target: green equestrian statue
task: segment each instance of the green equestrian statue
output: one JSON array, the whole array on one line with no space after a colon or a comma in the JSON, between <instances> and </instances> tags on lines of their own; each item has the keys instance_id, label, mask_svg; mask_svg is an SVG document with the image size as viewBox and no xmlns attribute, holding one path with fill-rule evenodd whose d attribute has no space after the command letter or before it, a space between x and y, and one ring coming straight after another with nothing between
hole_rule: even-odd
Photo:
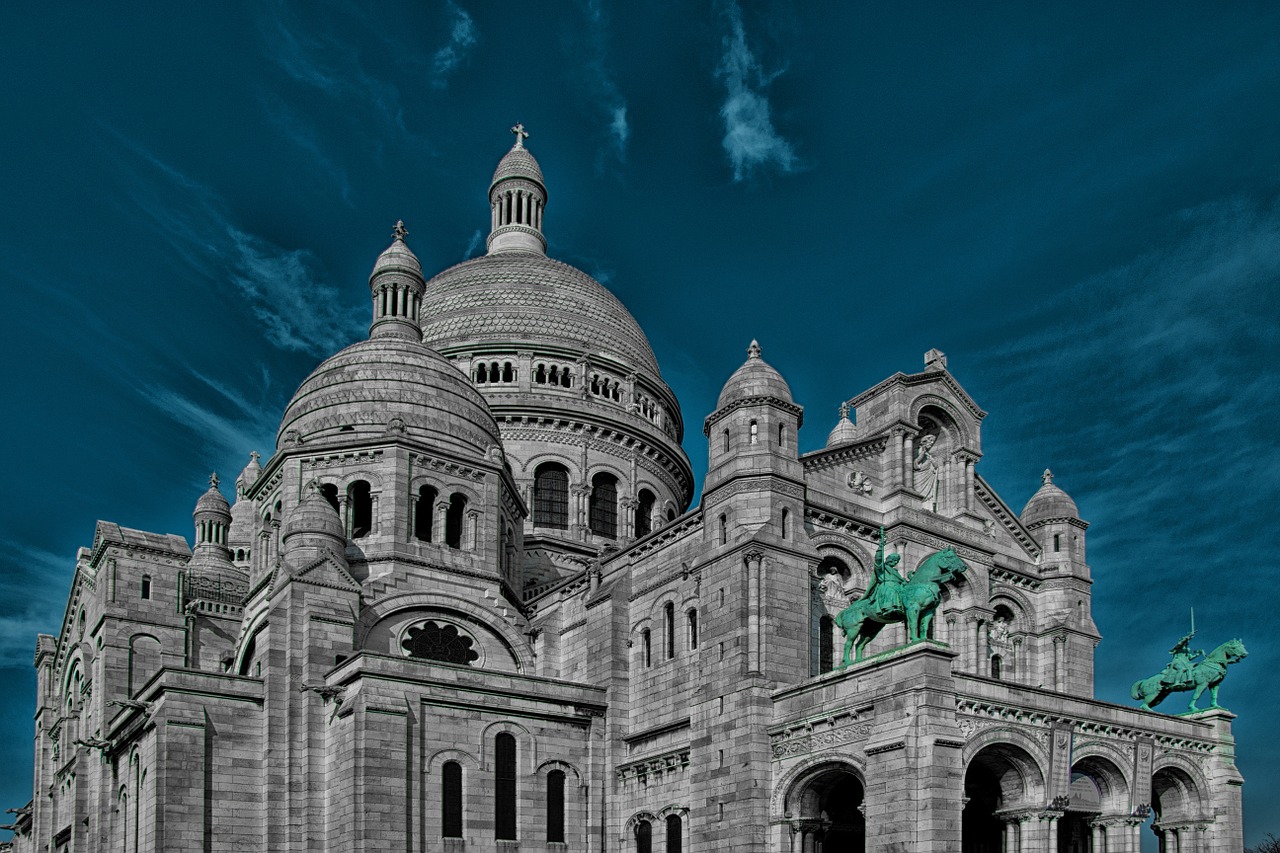
<instances>
[{"instance_id":1,"label":"green equestrian statue","mask_svg":"<svg viewBox=\"0 0 1280 853\"><path fill-rule=\"evenodd\" d=\"M1218 689L1226 674L1228 665L1237 663L1248 654L1241 640L1234 639L1224 643L1206 655L1203 651L1188 648L1195 634L1194 629L1170 649L1171 660L1161 673L1134 683L1131 692L1132 698L1141 702L1141 708L1151 710L1173 692L1194 691L1187 712L1199 711L1198 701L1206 689L1210 690L1211 709L1219 709Z\"/></svg>"},{"instance_id":2,"label":"green equestrian statue","mask_svg":"<svg viewBox=\"0 0 1280 853\"><path fill-rule=\"evenodd\" d=\"M866 647L886 624L901 622L906 623L908 644L926 638L936 610L941 599L940 587L967 571L968 567L951 547L927 557L905 581L896 569L901 557L895 553L885 554L886 536L882 526L873 566L873 575L863 596L839 613L835 620L846 637L841 667L850 665L850 652L854 651L854 662L861 660Z\"/></svg>"}]
</instances>

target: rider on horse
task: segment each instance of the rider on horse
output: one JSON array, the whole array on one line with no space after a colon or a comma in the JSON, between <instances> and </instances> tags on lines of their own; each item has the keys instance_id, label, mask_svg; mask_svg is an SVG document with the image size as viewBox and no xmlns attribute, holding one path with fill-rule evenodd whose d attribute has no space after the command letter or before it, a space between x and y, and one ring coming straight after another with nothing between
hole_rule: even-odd
<instances>
[{"instance_id":1,"label":"rider on horse","mask_svg":"<svg viewBox=\"0 0 1280 853\"><path fill-rule=\"evenodd\" d=\"M1192 671L1196 658L1201 657L1205 654L1203 650L1189 650L1189 644L1195 634L1194 630L1182 638L1170 651L1172 659L1161 674L1160 678L1162 683L1171 686L1180 686L1192 682Z\"/></svg>"},{"instance_id":2,"label":"rider on horse","mask_svg":"<svg viewBox=\"0 0 1280 853\"><path fill-rule=\"evenodd\" d=\"M880 530L879 546L875 556L873 575L860 601L871 601L875 609L881 611L899 609L901 605L898 589L906 583L896 569L901 557L896 553L885 554L886 536L883 526Z\"/></svg>"}]
</instances>

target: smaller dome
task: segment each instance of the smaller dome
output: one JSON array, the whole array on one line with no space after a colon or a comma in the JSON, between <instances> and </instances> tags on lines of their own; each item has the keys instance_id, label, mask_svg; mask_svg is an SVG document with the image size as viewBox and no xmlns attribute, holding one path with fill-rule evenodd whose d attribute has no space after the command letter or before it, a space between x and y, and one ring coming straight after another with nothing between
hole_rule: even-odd
<instances>
[{"instance_id":1,"label":"smaller dome","mask_svg":"<svg viewBox=\"0 0 1280 853\"><path fill-rule=\"evenodd\" d=\"M772 397L788 403L793 403L789 386L779 373L761 358L761 349L754 339L747 350L748 360L733 373L723 387L718 399L717 409L723 408L736 400L754 397Z\"/></svg>"},{"instance_id":2,"label":"smaller dome","mask_svg":"<svg viewBox=\"0 0 1280 853\"><path fill-rule=\"evenodd\" d=\"M260 456L256 451L250 452L250 460L238 476L235 483L237 497L242 496L256 481L260 475L262 470L259 460Z\"/></svg>"},{"instance_id":3,"label":"smaller dome","mask_svg":"<svg viewBox=\"0 0 1280 853\"><path fill-rule=\"evenodd\" d=\"M1078 506L1067 493L1053 483L1053 475L1047 468L1042 476L1043 484L1027 503L1022 512L1020 518L1024 525L1028 525L1054 518L1079 518Z\"/></svg>"},{"instance_id":4,"label":"smaller dome","mask_svg":"<svg viewBox=\"0 0 1280 853\"><path fill-rule=\"evenodd\" d=\"M370 277L371 281L381 274L392 272L406 273L422 280L423 274L421 263L417 257L409 248L404 240L408 233L404 226L403 221L398 221L393 232L393 242L380 254L375 263Z\"/></svg>"},{"instance_id":5,"label":"smaller dome","mask_svg":"<svg viewBox=\"0 0 1280 853\"><path fill-rule=\"evenodd\" d=\"M826 445L828 447L850 442L856 439L856 427L849 418L849 403L843 403L840 408L840 419L835 427L829 434Z\"/></svg>"},{"instance_id":6,"label":"smaller dome","mask_svg":"<svg viewBox=\"0 0 1280 853\"><path fill-rule=\"evenodd\" d=\"M337 512L320 491L320 485L317 480L312 480L305 486L301 501L288 513L283 526L282 541L298 535L317 534L345 542L345 531L342 521Z\"/></svg>"},{"instance_id":7,"label":"smaller dome","mask_svg":"<svg viewBox=\"0 0 1280 853\"><path fill-rule=\"evenodd\" d=\"M491 188L504 180L521 178L534 181L545 190L545 180L539 165L531 152L519 142L501 159L495 170L491 184Z\"/></svg>"},{"instance_id":8,"label":"smaller dome","mask_svg":"<svg viewBox=\"0 0 1280 853\"><path fill-rule=\"evenodd\" d=\"M218 488L220 480L215 472L210 477L210 487L197 501L193 515L197 517L207 514L213 514L219 516L228 521L231 517L229 504Z\"/></svg>"}]
</instances>

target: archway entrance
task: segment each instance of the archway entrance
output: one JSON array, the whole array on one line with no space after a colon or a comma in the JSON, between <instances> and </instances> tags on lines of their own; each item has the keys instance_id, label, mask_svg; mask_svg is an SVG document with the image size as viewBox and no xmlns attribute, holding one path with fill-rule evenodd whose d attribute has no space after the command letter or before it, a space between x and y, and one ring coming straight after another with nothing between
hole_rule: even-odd
<instances>
[{"instance_id":1,"label":"archway entrance","mask_svg":"<svg viewBox=\"0 0 1280 853\"><path fill-rule=\"evenodd\" d=\"M1001 743L987 746L977 752L970 762L965 775L965 804L962 814L962 853L1002 853L1007 850L1029 852L1032 838L1023 838L1024 829L1030 834L1030 829L1019 817L1035 805L1043 805L1044 791L1044 778L1040 767L1027 751L1013 744Z\"/></svg>"},{"instance_id":2,"label":"archway entrance","mask_svg":"<svg viewBox=\"0 0 1280 853\"><path fill-rule=\"evenodd\" d=\"M864 853L866 830L862 808L865 792L861 779L846 766L838 765L819 771L802 782L796 800L799 816L792 821L793 830L798 831L800 844L793 848L804 853Z\"/></svg>"}]
</instances>

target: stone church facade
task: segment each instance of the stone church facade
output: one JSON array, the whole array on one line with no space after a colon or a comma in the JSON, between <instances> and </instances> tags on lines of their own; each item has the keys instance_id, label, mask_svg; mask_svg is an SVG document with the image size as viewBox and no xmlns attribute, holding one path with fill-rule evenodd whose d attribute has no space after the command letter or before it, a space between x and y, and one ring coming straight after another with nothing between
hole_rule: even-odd
<instances>
[{"instance_id":1,"label":"stone church facade","mask_svg":"<svg viewBox=\"0 0 1280 853\"><path fill-rule=\"evenodd\" d=\"M983 412L931 350L920 372L895 374L847 402L823 450L797 451L804 411L754 342L701 425L710 451L700 505L691 507L696 475L681 447L686 424L641 328L612 293L581 271L547 257L542 226L548 188L520 133L489 187L491 229L486 254L426 278L400 227L371 272L371 335L325 361L303 382L283 415L274 454L240 472L229 503L216 482L196 502L194 543L99 521L91 546L80 549L61 632L36 640L35 793L16 818L13 851L566 851L838 853L842 851L1138 851L1141 827L1152 812L1164 851L1238 853L1242 847L1240 779L1227 711L1175 718L1093 699L1094 626L1084 520L1051 474L1019 514L979 474ZM929 638L908 645L901 625L886 628L859 662L841 666L844 638L833 619L868 587L880 528L905 571L950 546L968 570L945 589Z\"/></svg>"}]
</instances>

